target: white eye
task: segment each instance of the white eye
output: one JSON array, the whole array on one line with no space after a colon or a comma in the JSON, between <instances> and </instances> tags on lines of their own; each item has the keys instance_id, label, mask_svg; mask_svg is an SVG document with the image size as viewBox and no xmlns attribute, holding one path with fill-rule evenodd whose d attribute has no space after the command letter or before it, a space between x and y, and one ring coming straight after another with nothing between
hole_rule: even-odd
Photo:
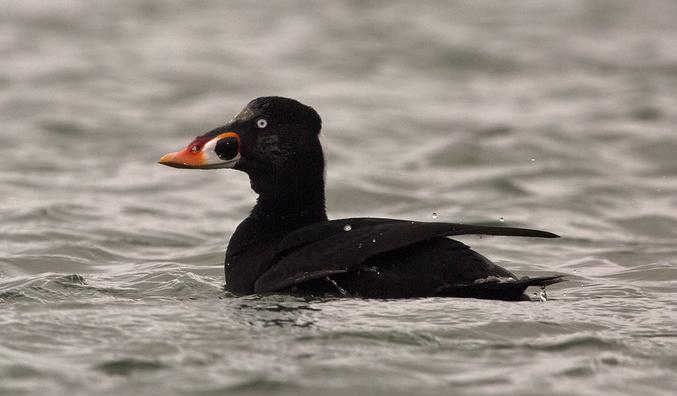
<instances>
[{"instance_id":1,"label":"white eye","mask_svg":"<svg viewBox=\"0 0 677 396\"><path fill-rule=\"evenodd\" d=\"M265 119L259 119L256 124L258 128L260 128L262 129L266 127L268 123L267 122Z\"/></svg>"}]
</instances>

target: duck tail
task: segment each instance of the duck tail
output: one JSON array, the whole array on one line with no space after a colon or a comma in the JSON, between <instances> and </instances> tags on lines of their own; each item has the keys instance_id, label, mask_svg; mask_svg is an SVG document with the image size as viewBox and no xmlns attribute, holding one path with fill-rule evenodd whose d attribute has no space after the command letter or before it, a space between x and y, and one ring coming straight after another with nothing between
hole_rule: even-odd
<instances>
[{"instance_id":1,"label":"duck tail","mask_svg":"<svg viewBox=\"0 0 677 396\"><path fill-rule=\"evenodd\" d=\"M516 280L514 279L507 280L503 278L492 277L470 284L462 284L446 285L438 288L430 294L431 296L458 297L466 297L484 299L493 299L511 301L531 300L524 292L527 287L534 286L544 287L553 284L561 282L566 280L563 275L553 275L555 276L533 277L524 277Z\"/></svg>"}]
</instances>

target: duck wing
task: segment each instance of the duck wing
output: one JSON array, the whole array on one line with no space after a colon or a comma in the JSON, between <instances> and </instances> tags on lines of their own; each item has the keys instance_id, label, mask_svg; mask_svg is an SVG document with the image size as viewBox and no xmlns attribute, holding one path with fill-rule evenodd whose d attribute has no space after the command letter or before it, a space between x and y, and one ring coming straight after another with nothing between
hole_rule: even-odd
<instances>
[{"instance_id":1,"label":"duck wing","mask_svg":"<svg viewBox=\"0 0 677 396\"><path fill-rule=\"evenodd\" d=\"M349 218L318 223L297 230L285 237L277 246L272 265L258 279L255 284L255 293L263 293L279 291L306 281L334 274L346 272L373 256L415 244L432 238L461 235L493 235L550 238L557 238L556 234L538 230L436 222L423 222L378 218Z\"/></svg>"}]
</instances>

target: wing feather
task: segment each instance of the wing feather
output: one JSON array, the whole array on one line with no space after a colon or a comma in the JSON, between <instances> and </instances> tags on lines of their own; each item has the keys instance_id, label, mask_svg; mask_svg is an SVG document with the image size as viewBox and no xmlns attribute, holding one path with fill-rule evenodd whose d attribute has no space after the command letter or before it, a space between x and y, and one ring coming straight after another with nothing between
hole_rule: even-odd
<instances>
[{"instance_id":1,"label":"wing feather","mask_svg":"<svg viewBox=\"0 0 677 396\"><path fill-rule=\"evenodd\" d=\"M261 293L278 291L302 282L331 274L346 272L373 256L404 247L433 238L460 235L496 235L530 237L555 238L559 236L548 232L529 229L432 222L420 222L375 218L351 218L324 222L305 227L290 234L281 241L277 248L273 265L255 282L255 292Z\"/></svg>"}]
</instances>

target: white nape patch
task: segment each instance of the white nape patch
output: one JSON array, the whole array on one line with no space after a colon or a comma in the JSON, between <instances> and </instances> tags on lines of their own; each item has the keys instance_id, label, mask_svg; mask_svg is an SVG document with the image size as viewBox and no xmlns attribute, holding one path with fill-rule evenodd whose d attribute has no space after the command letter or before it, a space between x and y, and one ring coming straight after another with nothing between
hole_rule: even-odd
<instances>
[{"instance_id":1,"label":"white nape patch","mask_svg":"<svg viewBox=\"0 0 677 396\"><path fill-rule=\"evenodd\" d=\"M215 151L216 143L221 139L215 138L205 144L202 149L203 157L205 161L204 166L208 167L221 168L232 168L238 162L241 157L239 150L237 156L230 160L224 160L219 157Z\"/></svg>"},{"instance_id":2,"label":"white nape patch","mask_svg":"<svg viewBox=\"0 0 677 396\"><path fill-rule=\"evenodd\" d=\"M324 165L323 174L323 182L326 183L327 175L327 158L328 160L327 149L326 138L322 132L318 134L322 152Z\"/></svg>"},{"instance_id":3,"label":"white nape patch","mask_svg":"<svg viewBox=\"0 0 677 396\"><path fill-rule=\"evenodd\" d=\"M247 107L246 107L232 119L235 121L244 121L248 120L254 116L254 113Z\"/></svg>"}]
</instances>

